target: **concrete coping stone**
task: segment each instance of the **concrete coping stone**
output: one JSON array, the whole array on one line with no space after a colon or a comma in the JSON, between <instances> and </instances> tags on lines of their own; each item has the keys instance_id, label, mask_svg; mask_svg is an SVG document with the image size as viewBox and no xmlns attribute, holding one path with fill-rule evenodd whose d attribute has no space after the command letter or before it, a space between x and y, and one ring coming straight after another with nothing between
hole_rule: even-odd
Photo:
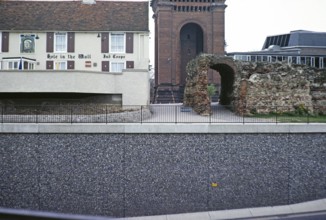
<instances>
[{"instance_id":1,"label":"concrete coping stone","mask_svg":"<svg viewBox=\"0 0 326 220\"><path fill-rule=\"evenodd\" d=\"M155 133L192 133L190 134L199 133L220 134L235 133L326 133L326 124L319 123L309 124L265 124L261 123L249 124L234 123L204 124L193 124L189 123L183 124L163 123L165 124L153 123L146 124L132 123L122 123L104 124L100 123L96 124L87 124L83 123L69 124L38 124L4 123L0 125L0 133L132 133L142 133L146 134Z\"/></svg>"},{"instance_id":2,"label":"concrete coping stone","mask_svg":"<svg viewBox=\"0 0 326 220\"><path fill-rule=\"evenodd\" d=\"M271 217L275 216L279 217L281 215L293 215L308 214L319 212L326 212L326 199L317 200L289 205L263 207L251 208L237 209L229 210L213 211L207 212L189 213L169 215L150 216L142 217L137 217L121 218L119 219L136 220L145 220L149 219L154 220L211 220L234 219L248 219L252 218L254 219L258 218L271 219Z\"/></svg>"}]
</instances>

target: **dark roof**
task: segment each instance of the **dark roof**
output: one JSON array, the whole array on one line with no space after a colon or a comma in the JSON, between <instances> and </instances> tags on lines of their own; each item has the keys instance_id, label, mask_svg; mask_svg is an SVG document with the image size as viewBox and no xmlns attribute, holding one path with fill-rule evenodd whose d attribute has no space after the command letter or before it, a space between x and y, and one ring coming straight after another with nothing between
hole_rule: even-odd
<instances>
[{"instance_id":1,"label":"dark roof","mask_svg":"<svg viewBox=\"0 0 326 220\"><path fill-rule=\"evenodd\" d=\"M311 46L315 47L326 46L326 33L322 32L302 31L293 31L291 32L291 36L288 47L289 46Z\"/></svg>"},{"instance_id":2,"label":"dark roof","mask_svg":"<svg viewBox=\"0 0 326 220\"><path fill-rule=\"evenodd\" d=\"M289 34L270 36L267 37L264 44L263 49L268 49L270 46L275 45L282 47L298 47L302 46L309 47L325 47L326 45L326 33L324 32L315 32L309 31L299 30L297 31L291 31L290 34Z\"/></svg>"},{"instance_id":3,"label":"dark roof","mask_svg":"<svg viewBox=\"0 0 326 220\"><path fill-rule=\"evenodd\" d=\"M97 1L96 4L83 4L79 1L61 1L0 1L0 30L11 31L9 30L40 31L148 31L148 2L146 1L127 2L109 1Z\"/></svg>"}]
</instances>

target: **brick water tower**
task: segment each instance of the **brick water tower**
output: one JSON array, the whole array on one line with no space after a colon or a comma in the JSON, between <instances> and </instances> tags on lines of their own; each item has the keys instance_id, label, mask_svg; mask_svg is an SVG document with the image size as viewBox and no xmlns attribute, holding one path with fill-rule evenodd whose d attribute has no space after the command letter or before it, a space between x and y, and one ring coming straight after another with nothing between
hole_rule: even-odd
<instances>
[{"instance_id":1,"label":"brick water tower","mask_svg":"<svg viewBox=\"0 0 326 220\"><path fill-rule=\"evenodd\" d=\"M186 65L188 61L194 58L201 53L205 53L223 55L225 54L225 0L151 0L151 6L154 13L153 17L155 21L155 86L156 90L155 95L154 102L159 103L166 103L181 102L183 97L183 92L186 80ZM220 80L220 76L212 70L209 74L209 81L218 85Z\"/></svg>"}]
</instances>

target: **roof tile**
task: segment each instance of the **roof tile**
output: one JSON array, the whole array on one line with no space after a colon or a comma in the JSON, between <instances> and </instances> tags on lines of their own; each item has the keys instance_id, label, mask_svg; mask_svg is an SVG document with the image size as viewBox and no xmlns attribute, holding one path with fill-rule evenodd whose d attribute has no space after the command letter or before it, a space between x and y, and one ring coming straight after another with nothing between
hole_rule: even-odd
<instances>
[{"instance_id":1,"label":"roof tile","mask_svg":"<svg viewBox=\"0 0 326 220\"><path fill-rule=\"evenodd\" d=\"M127 2L107 1L97 1L96 4L82 4L81 2L71 1L72 2L46 1L42 2L38 1L0 1L0 30L10 31L8 30L41 31L125 31L148 31L148 2L146 1Z\"/></svg>"}]
</instances>

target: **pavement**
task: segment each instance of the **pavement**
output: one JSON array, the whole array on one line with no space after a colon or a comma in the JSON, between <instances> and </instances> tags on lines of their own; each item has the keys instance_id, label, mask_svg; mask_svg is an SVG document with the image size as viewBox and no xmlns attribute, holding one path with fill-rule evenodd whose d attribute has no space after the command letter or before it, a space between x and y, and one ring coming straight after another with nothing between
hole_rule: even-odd
<instances>
[{"instance_id":1,"label":"pavement","mask_svg":"<svg viewBox=\"0 0 326 220\"><path fill-rule=\"evenodd\" d=\"M126 220L211 220L234 219L259 219L263 220L272 219L279 219L314 220L326 220L326 199L318 200L289 205L277 206L250 208L227 210L215 211L192 213L176 214L168 215L148 216L138 217L120 218Z\"/></svg>"},{"instance_id":2,"label":"pavement","mask_svg":"<svg viewBox=\"0 0 326 220\"><path fill-rule=\"evenodd\" d=\"M226 106L220 105L217 101L211 104L212 115L208 116L202 116L198 114L190 107L184 107L182 103L168 104L151 104L150 109L152 113L151 117L143 120L143 123L276 123L276 118L267 118L249 117L245 117L237 115L233 112L229 110Z\"/></svg>"}]
</instances>

